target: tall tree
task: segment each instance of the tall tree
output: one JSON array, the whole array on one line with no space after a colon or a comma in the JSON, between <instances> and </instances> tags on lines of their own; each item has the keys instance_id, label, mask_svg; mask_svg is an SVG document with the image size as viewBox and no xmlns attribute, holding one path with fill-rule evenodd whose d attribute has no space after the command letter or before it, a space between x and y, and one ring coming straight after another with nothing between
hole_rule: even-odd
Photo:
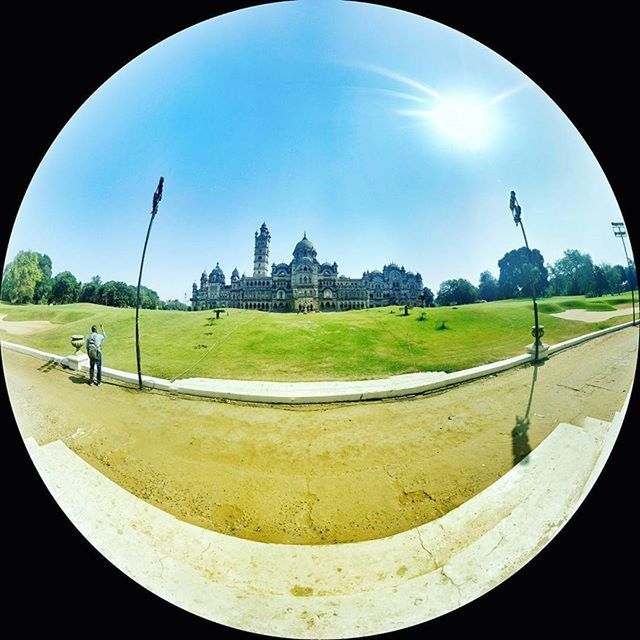
<instances>
[{"instance_id":1,"label":"tall tree","mask_svg":"<svg viewBox=\"0 0 640 640\"><path fill-rule=\"evenodd\" d=\"M120 281L108 281L101 286L99 297L100 303L108 306L121 307L135 306L135 288L132 286Z\"/></svg>"},{"instance_id":2,"label":"tall tree","mask_svg":"<svg viewBox=\"0 0 640 640\"><path fill-rule=\"evenodd\" d=\"M493 301L499 299L499 287L498 280L488 271L483 271L480 275L478 293L480 298L487 301Z\"/></svg>"},{"instance_id":3,"label":"tall tree","mask_svg":"<svg viewBox=\"0 0 640 640\"><path fill-rule=\"evenodd\" d=\"M158 295L155 291L148 288L141 284L141 297L140 304L141 308L154 309L161 307L162 303ZM136 288L131 285L132 291L135 305Z\"/></svg>"},{"instance_id":4,"label":"tall tree","mask_svg":"<svg viewBox=\"0 0 640 640\"><path fill-rule=\"evenodd\" d=\"M627 286L626 290L637 289L637 272L634 264L630 263L626 271L626 276Z\"/></svg>"},{"instance_id":5,"label":"tall tree","mask_svg":"<svg viewBox=\"0 0 640 640\"><path fill-rule=\"evenodd\" d=\"M10 302L10 292L13 288L13 280L12 267L13 263L10 262L5 265L3 272L2 279L2 283L0 287L0 300L6 302Z\"/></svg>"},{"instance_id":6,"label":"tall tree","mask_svg":"<svg viewBox=\"0 0 640 640\"><path fill-rule=\"evenodd\" d=\"M425 307L429 307L433 306L435 297L433 293L428 287L424 287L423 289L424 301L424 305Z\"/></svg>"},{"instance_id":7,"label":"tall tree","mask_svg":"<svg viewBox=\"0 0 640 640\"><path fill-rule=\"evenodd\" d=\"M601 296L609 292L609 283L605 272L602 266L594 265L593 270L593 283L591 291L589 293L595 296Z\"/></svg>"},{"instance_id":8,"label":"tall tree","mask_svg":"<svg viewBox=\"0 0 640 640\"><path fill-rule=\"evenodd\" d=\"M586 294L593 290L594 284L594 271L592 257L587 253L583 253L574 249L569 249L564 251L564 256L554 263L553 268L554 292L560 295L577 295Z\"/></svg>"},{"instance_id":9,"label":"tall tree","mask_svg":"<svg viewBox=\"0 0 640 640\"><path fill-rule=\"evenodd\" d=\"M466 304L474 302L478 300L478 289L472 283L465 279L450 279L441 283L436 299L436 303L441 306L456 304Z\"/></svg>"},{"instance_id":10,"label":"tall tree","mask_svg":"<svg viewBox=\"0 0 640 640\"><path fill-rule=\"evenodd\" d=\"M38 266L41 272L41 276L35 287L33 301L38 304L47 304L49 301L52 285L52 263L51 259L48 255L37 253L38 259Z\"/></svg>"},{"instance_id":11,"label":"tall tree","mask_svg":"<svg viewBox=\"0 0 640 640\"><path fill-rule=\"evenodd\" d=\"M39 259L39 254L29 251L20 251L10 265L3 280L3 296L10 302L16 304L31 303L34 299L34 294L38 283L42 278L42 273L38 265Z\"/></svg>"},{"instance_id":12,"label":"tall tree","mask_svg":"<svg viewBox=\"0 0 640 640\"><path fill-rule=\"evenodd\" d=\"M607 281L607 285L606 292L610 294L618 294L623 291L624 269L619 265L614 266L604 263L600 265L600 267Z\"/></svg>"},{"instance_id":13,"label":"tall tree","mask_svg":"<svg viewBox=\"0 0 640 640\"><path fill-rule=\"evenodd\" d=\"M81 302L100 303L99 296L102 283L100 276L95 275L89 282L82 284L78 300Z\"/></svg>"},{"instance_id":14,"label":"tall tree","mask_svg":"<svg viewBox=\"0 0 640 640\"><path fill-rule=\"evenodd\" d=\"M498 283L501 298L529 297L532 293L532 283L535 284L536 295L542 295L548 286L548 272L544 264L544 258L538 249L533 249L530 256L526 247L520 247L519 249L510 251L503 256L498 263L500 271Z\"/></svg>"},{"instance_id":15,"label":"tall tree","mask_svg":"<svg viewBox=\"0 0 640 640\"><path fill-rule=\"evenodd\" d=\"M51 291L51 300L57 304L69 304L77 301L80 291L80 284L73 274L68 271L64 271L54 276Z\"/></svg>"}]
</instances>

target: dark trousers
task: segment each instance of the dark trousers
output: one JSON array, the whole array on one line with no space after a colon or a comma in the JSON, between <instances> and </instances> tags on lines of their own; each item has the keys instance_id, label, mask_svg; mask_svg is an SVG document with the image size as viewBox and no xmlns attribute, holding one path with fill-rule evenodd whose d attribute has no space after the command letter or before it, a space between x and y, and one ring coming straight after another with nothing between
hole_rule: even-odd
<instances>
[{"instance_id":1,"label":"dark trousers","mask_svg":"<svg viewBox=\"0 0 640 640\"><path fill-rule=\"evenodd\" d=\"M102 357L101 352L98 352L98 356L97 359L90 359L90 382L93 382L94 376L94 368L97 364L97 382L101 384L101 377Z\"/></svg>"}]
</instances>

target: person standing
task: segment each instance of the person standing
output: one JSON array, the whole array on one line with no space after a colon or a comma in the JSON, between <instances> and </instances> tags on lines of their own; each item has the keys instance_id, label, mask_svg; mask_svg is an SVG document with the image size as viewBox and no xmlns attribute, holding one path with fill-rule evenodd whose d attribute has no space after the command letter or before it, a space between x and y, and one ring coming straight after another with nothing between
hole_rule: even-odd
<instances>
[{"instance_id":1,"label":"person standing","mask_svg":"<svg viewBox=\"0 0 640 640\"><path fill-rule=\"evenodd\" d=\"M86 343L86 347L90 360L90 372L89 385L93 384L94 378L94 371L97 367L96 386L101 386L102 352L102 343L107 336L102 323L101 322L99 334L95 325L91 326L91 333L88 337Z\"/></svg>"}]
</instances>

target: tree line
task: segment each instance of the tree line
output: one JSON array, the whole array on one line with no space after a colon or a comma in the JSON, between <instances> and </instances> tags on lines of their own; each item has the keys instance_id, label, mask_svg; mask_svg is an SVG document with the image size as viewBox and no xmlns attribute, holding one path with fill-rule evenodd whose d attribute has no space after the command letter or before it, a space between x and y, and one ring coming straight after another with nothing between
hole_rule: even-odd
<instances>
[{"instance_id":1,"label":"tree line","mask_svg":"<svg viewBox=\"0 0 640 640\"><path fill-rule=\"evenodd\" d=\"M116 307L133 307L136 303L137 288L133 285L118 281L102 282L100 276L93 276L89 282L82 283L69 271L63 271L52 277L52 261L48 255L30 251L20 251L12 262L6 265L3 274L0 295L0 300L16 304L68 304L76 302L86 302ZM140 306L147 309L162 309L187 310L187 305L176 300L162 301L156 292L142 285L141 289Z\"/></svg>"},{"instance_id":2,"label":"tree line","mask_svg":"<svg viewBox=\"0 0 640 640\"><path fill-rule=\"evenodd\" d=\"M631 264L627 267L603 263L596 265L589 254L573 249L564 250L564 256L551 265L545 265L543 256L538 249L532 249L530 257L525 246L505 253L498 263L499 275L497 279L489 270L481 272L477 286L465 279L452 279L443 281L435 297L429 290L424 291L426 298L430 297L439 306L526 297L532 297L532 284L539 297L582 295L597 297L608 294L617 294L637 288L637 275L635 267Z\"/></svg>"},{"instance_id":3,"label":"tree line","mask_svg":"<svg viewBox=\"0 0 640 640\"><path fill-rule=\"evenodd\" d=\"M539 249L532 249L530 257L525 246L505 253L498 263L499 275L497 279L489 270L481 272L477 286L464 278L443 281L436 296L427 286L423 290L425 306L443 306L532 296L532 282L538 296L575 295L598 296L621 293L637 287L637 274L634 266L611 265L604 263L595 266L590 255L574 249L565 250L563 257L551 265L546 265ZM67 304L75 302L87 302L116 307L134 307L136 302L136 286L119 281L102 282L100 276L95 276L88 282L82 283L68 270L52 276L52 262L49 256L31 251L20 251L12 262L6 265L3 273L0 300L16 304ZM162 301L154 290L141 286L141 308L151 309L188 310L188 306L177 300Z\"/></svg>"}]
</instances>

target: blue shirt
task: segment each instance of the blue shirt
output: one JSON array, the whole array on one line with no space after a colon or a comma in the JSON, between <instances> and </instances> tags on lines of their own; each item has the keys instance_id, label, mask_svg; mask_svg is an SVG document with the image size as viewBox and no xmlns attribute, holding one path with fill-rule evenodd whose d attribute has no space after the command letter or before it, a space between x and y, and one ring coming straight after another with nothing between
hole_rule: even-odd
<instances>
[{"instance_id":1,"label":"blue shirt","mask_svg":"<svg viewBox=\"0 0 640 640\"><path fill-rule=\"evenodd\" d=\"M86 341L86 347L88 352L89 344L90 340L93 339L97 347L99 352L101 352L101 345L103 341L107 336L106 332L103 331L102 333L95 332L90 334Z\"/></svg>"}]
</instances>

